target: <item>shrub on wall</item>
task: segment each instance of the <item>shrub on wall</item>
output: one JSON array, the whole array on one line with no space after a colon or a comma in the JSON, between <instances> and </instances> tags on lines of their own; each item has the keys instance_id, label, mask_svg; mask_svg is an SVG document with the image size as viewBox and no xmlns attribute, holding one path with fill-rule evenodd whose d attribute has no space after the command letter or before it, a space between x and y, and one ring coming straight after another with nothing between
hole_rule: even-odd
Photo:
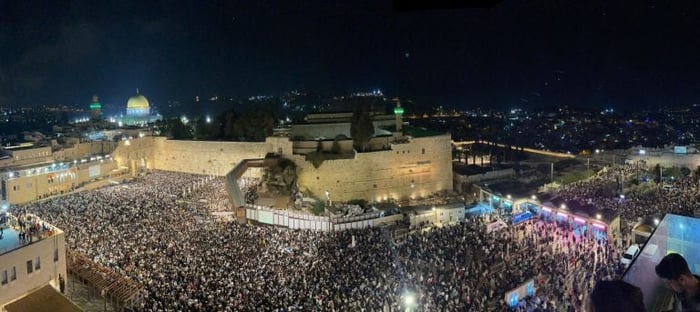
<instances>
[{"instance_id":1,"label":"shrub on wall","mask_svg":"<svg viewBox=\"0 0 700 312\"><path fill-rule=\"evenodd\" d=\"M315 168L318 169L321 165L325 159L324 153L316 151L318 152L313 152L306 154L306 161L311 161Z\"/></svg>"},{"instance_id":2,"label":"shrub on wall","mask_svg":"<svg viewBox=\"0 0 700 312\"><path fill-rule=\"evenodd\" d=\"M338 140L334 140L331 149L331 153L336 154L340 154L341 152L341 147Z\"/></svg>"},{"instance_id":3,"label":"shrub on wall","mask_svg":"<svg viewBox=\"0 0 700 312\"><path fill-rule=\"evenodd\" d=\"M318 200L314 203L313 209L312 211L314 215L318 216L319 215L325 211L325 202Z\"/></svg>"}]
</instances>

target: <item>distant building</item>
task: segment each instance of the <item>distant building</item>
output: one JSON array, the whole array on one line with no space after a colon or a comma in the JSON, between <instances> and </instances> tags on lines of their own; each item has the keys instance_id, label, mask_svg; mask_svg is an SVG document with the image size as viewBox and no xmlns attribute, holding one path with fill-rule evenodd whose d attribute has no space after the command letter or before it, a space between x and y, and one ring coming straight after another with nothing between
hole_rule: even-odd
<instances>
[{"instance_id":1,"label":"distant building","mask_svg":"<svg viewBox=\"0 0 700 312\"><path fill-rule=\"evenodd\" d=\"M101 120L102 116L101 107L102 109L101 103L100 103L97 95L94 95L91 102L89 106L91 113L91 118L93 121L97 121Z\"/></svg>"},{"instance_id":2,"label":"distant building","mask_svg":"<svg viewBox=\"0 0 700 312\"><path fill-rule=\"evenodd\" d=\"M121 117L117 121L120 126L143 126L161 119L163 118L159 114L153 115L151 114L149 102L145 96L141 95L137 89L137 93L129 98L127 102L126 115Z\"/></svg>"}]
</instances>

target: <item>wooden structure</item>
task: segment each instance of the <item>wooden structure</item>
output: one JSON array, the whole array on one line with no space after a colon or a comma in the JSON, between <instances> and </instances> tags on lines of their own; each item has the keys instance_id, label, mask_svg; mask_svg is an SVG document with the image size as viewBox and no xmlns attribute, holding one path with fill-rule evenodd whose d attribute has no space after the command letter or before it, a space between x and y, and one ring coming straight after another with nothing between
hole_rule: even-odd
<instances>
[{"instance_id":1,"label":"wooden structure","mask_svg":"<svg viewBox=\"0 0 700 312\"><path fill-rule=\"evenodd\" d=\"M139 304L145 295L144 287L138 283L119 274L93 261L86 256L68 249L66 249L66 254L68 273L73 275L77 279L95 289L99 295L103 298L106 306L108 301L114 306L116 311L123 311L127 309L132 309Z\"/></svg>"}]
</instances>

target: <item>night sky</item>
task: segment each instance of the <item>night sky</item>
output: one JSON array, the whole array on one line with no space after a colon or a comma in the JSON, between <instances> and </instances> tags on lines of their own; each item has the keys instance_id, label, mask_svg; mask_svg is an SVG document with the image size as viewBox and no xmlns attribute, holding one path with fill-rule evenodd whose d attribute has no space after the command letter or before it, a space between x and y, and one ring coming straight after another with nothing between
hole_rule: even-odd
<instances>
[{"instance_id":1,"label":"night sky","mask_svg":"<svg viewBox=\"0 0 700 312\"><path fill-rule=\"evenodd\" d=\"M328 95L379 89L387 94L413 98L420 105L466 108L477 107L511 108L565 105L580 107L624 109L700 103L700 3L696 1L571 1L504 1L490 8L463 8L447 10L395 11L391 1L248 1L128 1L124 0L78 1L0 1L0 106L78 105L86 106L93 94L99 94L104 104L121 104L138 89L157 105L170 100L219 95L243 97L259 94L276 94L297 89Z\"/></svg>"}]
</instances>

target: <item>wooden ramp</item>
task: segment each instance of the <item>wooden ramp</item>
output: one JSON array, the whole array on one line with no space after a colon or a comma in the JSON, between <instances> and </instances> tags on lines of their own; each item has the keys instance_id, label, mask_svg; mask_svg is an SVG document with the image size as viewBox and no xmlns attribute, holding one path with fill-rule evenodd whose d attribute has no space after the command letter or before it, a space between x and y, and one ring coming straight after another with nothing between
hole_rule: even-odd
<instances>
[{"instance_id":1,"label":"wooden ramp","mask_svg":"<svg viewBox=\"0 0 700 312\"><path fill-rule=\"evenodd\" d=\"M142 285L115 272L106 267L94 262L82 254L66 249L66 255L68 272L87 285L96 289L98 294L106 300L112 303L118 311L136 306L143 298L145 292Z\"/></svg>"}]
</instances>

